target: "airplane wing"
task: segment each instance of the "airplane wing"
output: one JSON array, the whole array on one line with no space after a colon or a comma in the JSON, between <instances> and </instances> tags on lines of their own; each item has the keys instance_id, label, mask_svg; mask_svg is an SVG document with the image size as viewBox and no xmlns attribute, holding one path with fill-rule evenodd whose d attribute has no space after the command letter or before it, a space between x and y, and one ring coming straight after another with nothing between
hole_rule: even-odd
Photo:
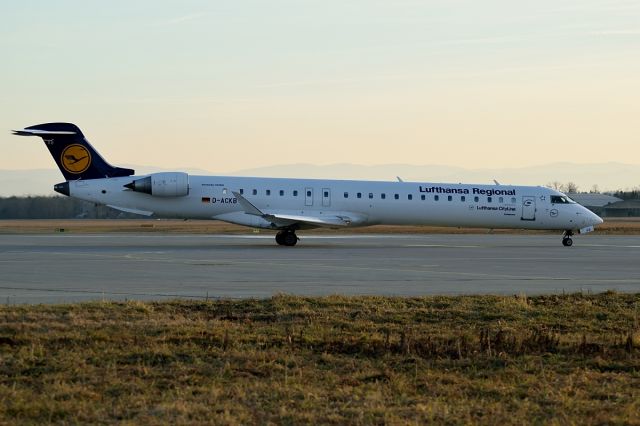
<instances>
[{"instance_id":1,"label":"airplane wing","mask_svg":"<svg viewBox=\"0 0 640 426\"><path fill-rule=\"evenodd\" d=\"M302 214L296 214L288 212L268 211L263 212L237 192L232 192L238 201L243 208L246 214L262 217L262 218L279 226L290 226L296 224L303 224L315 227L342 227L360 224L367 220L363 216L355 213L345 212L332 212L328 214L316 214L312 215Z\"/></svg>"},{"instance_id":2,"label":"airplane wing","mask_svg":"<svg viewBox=\"0 0 640 426\"><path fill-rule=\"evenodd\" d=\"M296 215L275 213L271 214L265 214L263 217L267 220L271 221L275 223L281 222L302 223L315 226L334 227L338 226L339 227L351 225L352 221L351 217L334 215L318 216Z\"/></svg>"},{"instance_id":3,"label":"airplane wing","mask_svg":"<svg viewBox=\"0 0 640 426\"><path fill-rule=\"evenodd\" d=\"M115 205L106 204L108 205L106 206L123 212L136 214L146 216L150 216L154 214L153 212L149 211L142 210L130 208L122 207Z\"/></svg>"}]
</instances>

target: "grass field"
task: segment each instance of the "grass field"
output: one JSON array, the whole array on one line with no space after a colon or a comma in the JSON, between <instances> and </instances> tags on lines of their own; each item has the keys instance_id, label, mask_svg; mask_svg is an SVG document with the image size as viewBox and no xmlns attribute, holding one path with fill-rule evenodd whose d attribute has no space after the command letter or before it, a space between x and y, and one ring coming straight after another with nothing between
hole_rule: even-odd
<instances>
[{"instance_id":1,"label":"grass field","mask_svg":"<svg viewBox=\"0 0 640 426\"><path fill-rule=\"evenodd\" d=\"M519 297L480 296L405 298L371 297L344 297L308 298L283 295L263 300L188 302L141 302L0 307L0 423L132 423L301 424L404 424L436 422L450 424L640 424L640 295L606 293L594 295Z\"/></svg>"},{"instance_id":2,"label":"grass field","mask_svg":"<svg viewBox=\"0 0 640 426\"><path fill-rule=\"evenodd\" d=\"M252 232L259 232L249 228L217 221L195 220L152 220L148 219L132 220L92 220L78 219L76 220L0 220L0 233L46 233L61 232L84 233L107 232L151 232L209 234L244 234ZM361 228L351 228L338 230L322 229L300 231L301 234L382 234L396 233L401 234L413 233L424 234L478 234L487 233L488 229L423 226L372 226ZM640 235L640 218L627 218L623 219L609 218L604 223L596 228L595 234L618 235ZM492 233L513 234L560 233L557 231L497 230ZM258 231L268 233L273 233L273 231Z\"/></svg>"}]
</instances>

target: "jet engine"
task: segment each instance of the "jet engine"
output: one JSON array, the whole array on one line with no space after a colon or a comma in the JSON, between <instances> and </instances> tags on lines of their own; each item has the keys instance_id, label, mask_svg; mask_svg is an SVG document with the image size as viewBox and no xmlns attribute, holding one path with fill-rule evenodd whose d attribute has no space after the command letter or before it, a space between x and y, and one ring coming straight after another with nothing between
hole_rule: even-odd
<instances>
[{"instance_id":1,"label":"jet engine","mask_svg":"<svg viewBox=\"0 0 640 426\"><path fill-rule=\"evenodd\" d=\"M163 172L159 173L153 173L146 177L135 180L123 186L134 191L160 197L177 197L189 195L189 179L187 173L179 172Z\"/></svg>"}]
</instances>

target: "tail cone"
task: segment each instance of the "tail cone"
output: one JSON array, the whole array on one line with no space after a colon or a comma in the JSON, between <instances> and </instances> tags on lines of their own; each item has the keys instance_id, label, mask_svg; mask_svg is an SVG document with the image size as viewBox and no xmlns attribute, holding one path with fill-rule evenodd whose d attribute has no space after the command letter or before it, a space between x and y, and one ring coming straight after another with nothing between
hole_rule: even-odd
<instances>
[{"instance_id":1,"label":"tail cone","mask_svg":"<svg viewBox=\"0 0 640 426\"><path fill-rule=\"evenodd\" d=\"M70 193L69 186L69 182L68 181L54 185L54 191L69 197Z\"/></svg>"}]
</instances>

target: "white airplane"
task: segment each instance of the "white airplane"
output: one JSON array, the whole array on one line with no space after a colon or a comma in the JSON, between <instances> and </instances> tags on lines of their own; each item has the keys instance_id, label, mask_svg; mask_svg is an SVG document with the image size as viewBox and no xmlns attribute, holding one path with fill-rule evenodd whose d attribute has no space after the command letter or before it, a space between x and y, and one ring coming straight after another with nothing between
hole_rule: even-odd
<instances>
[{"instance_id":1,"label":"white airplane","mask_svg":"<svg viewBox=\"0 0 640 426\"><path fill-rule=\"evenodd\" d=\"M67 181L53 186L56 192L123 211L148 216L193 219L212 219L251 227L278 231L275 238L278 245L295 246L299 239L295 231L320 227L345 228L375 225L426 225L464 227L563 230L562 244L571 247L573 232L587 233L603 222L601 218L562 193L546 187L535 186L484 185L413 182L399 182L208 176L196 176L181 172L165 172L136 176L134 170L110 166L94 149L78 127L69 123L46 123L12 132L17 136L41 136Z\"/></svg>"}]
</instances>

